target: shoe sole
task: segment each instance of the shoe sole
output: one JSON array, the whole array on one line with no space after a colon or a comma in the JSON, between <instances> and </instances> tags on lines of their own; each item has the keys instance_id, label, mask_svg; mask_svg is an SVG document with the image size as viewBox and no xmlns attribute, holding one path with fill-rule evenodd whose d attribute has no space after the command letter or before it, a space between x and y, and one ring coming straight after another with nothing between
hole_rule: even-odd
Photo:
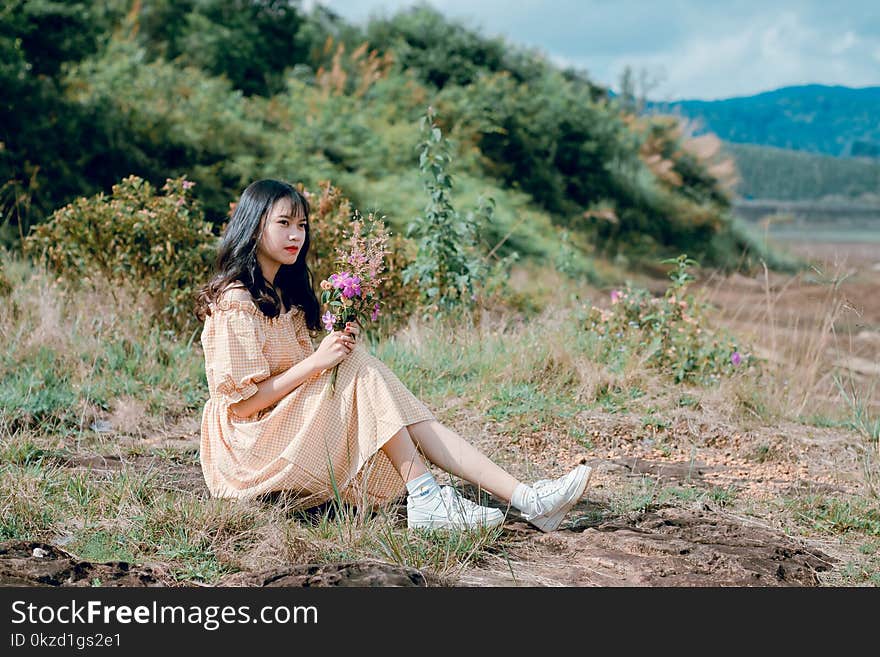
<instances>
[{"instance_id":1,"label":"shoe sole","mask_svg":"<svg viewBox=\"0 0 880 657\"><path fill-rule=\"evenodd\" d=\"M457 530L478 529L485 529L497 527L503 523L505 516L501 514L498 516L493 516L494 519L488 519L483 523L462 526L460 523L456 523L446 518L442 518L412 522L408 522L408 528L413 529L453 529Z\"/></svg>"},{"instance_id":2,"label":"shoe sole","mask_svg":"<svg viewBox=\"0 0 880 657\"><path fill-rule=\"evenodd\" d=\"M583 480L582 485L579 485L571 499L557 512L550 516L543 517L528 521L543 532L550 532L554 531L558 528L568 511L575 506L582 496L592 476L593 470L590 466L583 466L586 470L586 475Z\"/></svg>"}]
</instances>

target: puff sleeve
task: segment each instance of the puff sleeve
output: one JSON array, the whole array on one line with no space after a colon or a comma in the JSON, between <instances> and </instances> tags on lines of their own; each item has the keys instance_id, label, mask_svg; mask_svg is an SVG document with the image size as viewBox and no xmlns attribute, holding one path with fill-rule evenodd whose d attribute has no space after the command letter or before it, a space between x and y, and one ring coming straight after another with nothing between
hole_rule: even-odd
<instances>
[{"instance_id":1,"label":"puff sleeve","mask_svg":"<svg viewBox=\"0 0 880 657\"><path fill-rule=\"evenodd\" d=\"M265 335L258 319L252 311L239 305L232 305L213 314L213 331L212 375L215 382L217 394L230 404L246 399L254 395L258 390L256 383L270 377L270 366L263 352Z\"/></svg>"}]
</instances>

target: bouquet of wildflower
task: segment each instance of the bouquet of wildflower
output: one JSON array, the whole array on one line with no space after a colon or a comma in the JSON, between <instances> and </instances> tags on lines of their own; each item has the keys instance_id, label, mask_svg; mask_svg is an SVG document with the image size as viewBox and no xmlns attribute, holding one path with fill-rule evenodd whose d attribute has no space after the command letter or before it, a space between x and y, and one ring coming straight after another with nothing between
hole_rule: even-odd
<instances>
[{"instance_id":1,"label":"bouquet of wildflower","mask_svg":"<svg viewBox=\"0 0 880 657\"><path fill-rule=\"evenodd\" d=\"M363 326L368 319L373 322L377 321L380 314L379 288L384 279L381 275L385 268L386 248L389 236L381 219L377 219L372 213L364 220L356 213L351 225L351 233L346 240L347 244L336 249L337 272L321 282L321 301L326 311L321 318L326 331L343 330L347 322L356 322ZM334 395L339 364L333 368L328 387L329 393Z\"/></svg>"}]
</instances>

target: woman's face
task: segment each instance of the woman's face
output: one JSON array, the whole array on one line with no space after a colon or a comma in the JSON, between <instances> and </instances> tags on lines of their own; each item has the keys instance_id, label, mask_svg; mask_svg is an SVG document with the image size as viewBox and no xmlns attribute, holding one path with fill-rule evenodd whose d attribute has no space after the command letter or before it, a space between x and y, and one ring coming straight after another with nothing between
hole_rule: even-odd
<instances>
[{"instance_id":1,"label":"woman's face","mask_svg":"<svg viewBox=\"0 0 880 657\"><path fill-rule=\"evenodd\" d=\"M262 232L257 248L257 259L263 271L264 278L272 282L278 269L282 265L289 265L295 263L305 242L307 221L304 215L294 216L290 199L284 198L278 200L272 207L263 221Z\"/></svg>"}]
</instances>

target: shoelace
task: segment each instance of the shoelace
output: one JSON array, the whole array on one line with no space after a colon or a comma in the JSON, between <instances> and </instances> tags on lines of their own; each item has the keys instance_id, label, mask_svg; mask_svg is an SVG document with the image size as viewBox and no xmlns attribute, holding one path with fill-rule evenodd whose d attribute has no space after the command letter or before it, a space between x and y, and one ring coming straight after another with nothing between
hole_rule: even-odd
<instances>
[{"instance_id":1,"label":"shoelace","mask_svg":"<svg viewBox=\"0 0 880 657\"><path fill-rule=\"evenodd\" d=\"M571 482L565 478L570 475L565 475L559 479L549 480L539 480L533 483L532 486L536 493L536 516L546 515L551 510L545 507L545 501L549 498L559 493L559 491L567 487Z\"/></svg>"},{"instance_id":2,"label":"shoelace","mask_svg":"<svg viewBox=\"0 0 880 657\"><path fill-rule=\"evenodd\" d=\"M476 513L480 514L480 517L484 517L491 510L474 503L463 497L453 488L449 486L443 486L441 489L441 497L446 505L450 513L457 512L463 517L473 517L472 514Z\"/></svg>"}]
</instances>

